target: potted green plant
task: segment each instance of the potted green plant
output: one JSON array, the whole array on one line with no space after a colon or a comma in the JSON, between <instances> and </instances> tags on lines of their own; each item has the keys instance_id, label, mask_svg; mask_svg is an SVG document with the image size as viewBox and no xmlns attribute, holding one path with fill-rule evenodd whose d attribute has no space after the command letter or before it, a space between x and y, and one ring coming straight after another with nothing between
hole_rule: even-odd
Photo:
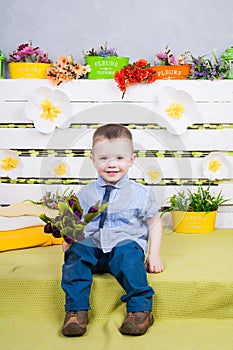
<instances>
[{"instance_id":1,"label":"potted green plant","mask_svg":"<svg viewBox=\"0 0 233 350\"><path fill-rule=\"evenodd\" d=\"M29 43L22 44L18 46L17 50L14 50L12 54L9 55L9 63L10 77L13 79L18 79L23 78L27 79L32 78L42 79L46 78L46 74L47 68L51 65L51 61L48 57L48 54L43 51L38 47L33 47L31 40Z\"/></svg>"},{"instance_id":2,"label":"potted green plant","mask_svg":"<svg viewBox=\"0 0 233 350\"><path fill-rule=\"evenodd\" d=\"M83 52L84 59L86 64L90 66L91 70L88 74L88 79L113 79L115 72L119 70L123 67L128 64L130 58L124 57L120 57L118 56L115 48L107 48L107 42L97 50L93 48L87 52Z\"/></svg>"},{"instance_id":3,"label":"potted green plant","mask_svg":"<svg viewBox=\"0 0 233 350\"><path fill-rule=\"evenodd\" d=\"M216 195L211 193L210 188L210 184L205 190L200 184L196 192L193 192L189 190L186 192L182 191L175 194L171 196L169 200L170 204L168 208L164 209L162 214L169 212L171 212L172 218L173 230L177 232L188 233L206 233L213 232L215 227L216 214L219 206L229 200L228 199L224 199L221 191Z\"/></svg>"},{"instance_id":4,"label":"potted green plant","mask_svg":"<svg viewBox=\"0 0 233 350\"><path fill-rule=\"evenodd\" d=\"M191 54L191 66L189 79L201 80L220 80L225 78L230 70L230 68L229 63L222 59L223 58L218 58L216 54L213 51L212 56L208 55L206 55L195 57Z\"/></svg>"},{"instance_id":5,"label":"potted green plant","mask_svg":"<svg viewBox=\"0 0 233 350\"><path fill-rule=\"evenodd\" d=\"M188 51L179 55L176 55L172 53L169 47L170 46L166 46L164 51L160 52L155 55L155 64L154 68L156 72L156 79L170 79L174 80L179 79L186 79L190 72L190 65L188 61L188 58L190 54L190 52Z\"/></svg>"}]
</instances>

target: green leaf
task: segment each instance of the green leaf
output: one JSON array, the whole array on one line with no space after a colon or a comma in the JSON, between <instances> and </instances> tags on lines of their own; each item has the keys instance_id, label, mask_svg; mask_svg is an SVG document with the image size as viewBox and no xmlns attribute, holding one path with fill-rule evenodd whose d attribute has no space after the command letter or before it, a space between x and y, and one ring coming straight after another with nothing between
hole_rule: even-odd
<instances>
[{"instance_id":1,"label":"green leaf","mask_svg":"<svg viewBox=\"0 0 233 350\"><path fill-rule=\"evenodd\" d=\"M46 223L51 223L52 222L50 218L44 214L41 214L39 217L40 219Z\"/></svg>"},{"instance_id":2,"label":"green leaf","mask_svg":"<svg viewBox=\"0 0 233 350\"><path fill-rule=\"evenodd\" d=\"M93 213L88 213L85 215L84 220L85 223L89 223L91 221L98 215L103 211L105 210L105 208L110 204L108 203L103 203L105 204L101 204L97 212Z\"/></svg>"}]
</instances>

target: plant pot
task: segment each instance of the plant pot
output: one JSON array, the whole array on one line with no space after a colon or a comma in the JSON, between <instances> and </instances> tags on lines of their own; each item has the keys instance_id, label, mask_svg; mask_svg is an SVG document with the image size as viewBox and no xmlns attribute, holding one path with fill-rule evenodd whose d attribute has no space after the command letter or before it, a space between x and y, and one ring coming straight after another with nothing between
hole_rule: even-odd
<instances>
[{"instance_id":1,"label":"plant pot","mask_svg":"<svg viewBox=\"0 0 233 350\"><path fill-rule=\"evenodd\" d=\"M9 63L10 79L45 79L46 77L47 68L51 66L51 64L43 63L37 63L17 62L11 62L12 63Z\"/></svg>"},{"instance_id":2,"label":"plant pot","mask_svg":"<svg viewBox=\"0 0 233 350\"><path fill-rule=\"evenodd\" d=\"M5 57L1 52L0 50L0 79L4 79L5 71L5 63L6 59Z\"/></svg>"},{"instance_id":3,"label":"plant pot","mask_svg":"<svg viewBox=\"0 0 233 350\"><path fill-rule=\"evenodd\" d=\"M153 68L156 72L156 79L167 80L165 79L174 80L182 80L187 79L187 77L190 73L190 65L177 65L179 66L172 65L174 66L168 65L170 66L153 66Z\"/></svg>"},{"instance_id":4,"label":"plant pot","mask_svg":"<svg viewBox=\"0 0 233 350\"><path fill-rule=\"evenodd\" d=\"M130 59L126 57L108 56L110 57L90 56L85 56L85 63L91 67L91 71L88 75L88 79L113 79L115 72L120 70L120 69L128 64L129 60Z\"/></svg>"},{"instance_id":5,"label":"plant pot","mask_svg":"<svg viewBox=\"0 0 233 350\"><path fill-rule=\"evenodd\" d=\"M215 227L216 215L217 211L207 212L209 213L203 212L191 212L175 211L171 211L172 219L173 231L177 232L186 233L209 233L214 231Z\"/></svg>"}]
</instances>

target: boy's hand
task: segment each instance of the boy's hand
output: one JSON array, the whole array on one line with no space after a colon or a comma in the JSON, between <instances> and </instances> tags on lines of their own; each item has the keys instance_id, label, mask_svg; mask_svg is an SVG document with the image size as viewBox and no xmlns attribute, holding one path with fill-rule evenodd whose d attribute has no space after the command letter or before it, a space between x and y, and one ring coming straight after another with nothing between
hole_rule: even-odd
<instances>
[{"instance_id":1,"label":"boy's hand","mask_svg":"<svg viewBox=\"0 0 233 350\"><path fill-rule=\"evenodd\" d=\"M162 262L159 256L159 255L150 256L150 254L146 260L146 264L145 262L147 272L152 273L161 273L164 269L163 263Z\"/></svg>"},{"instance_id":2,"label":"boy's hand","mask_svg":"<svg viewBox=\"0 0 233 350\"><path fill-rule=\"evenodd\" d=\"M66 243L68 242L63 241L62 245L62 249L64 253L66 251L70 248L70 244Z\"/></svg>"}]
</instances>

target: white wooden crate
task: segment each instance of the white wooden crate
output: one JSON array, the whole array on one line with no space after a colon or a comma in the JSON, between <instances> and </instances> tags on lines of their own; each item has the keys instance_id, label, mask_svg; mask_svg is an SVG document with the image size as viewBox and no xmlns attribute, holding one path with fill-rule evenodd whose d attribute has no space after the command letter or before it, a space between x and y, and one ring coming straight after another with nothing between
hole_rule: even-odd
<instances>
[{"instance_id":1,"label":"white wooden crate","mask_svg":"<svg viewBox=\"0 0 233 350\"><path fill-rule=\"evenodd\" d=\"M203 157L214 151L220 151L224 153L231 166L231 173L229 178L219 181L215 181L212 186L215 194L222 190L225 197L230 198L228 205L220 208L217 218L217 227L233 227L232 219L233 213L233 86L232 80L217 81L161 80L149 85L139 85L128 88L123 101L121 97L121 93L113 80L81 80L65 83L56 88L66 93L71 101L73 115L71 127L65 130L56 129L53 134L44 134L35 129L32 122L28 119L25 113L25 107L33 91L38 87L44 86L55 89L48 80L9 80L0 80L0 149L9 149L18 151L22 165L22 172L20 178L13 180L2 177L0 185L0 204L8 204L30 198L37 201L48 190L54 191L58 188L64 189L68 187L78 190L83 184L96 176L96 174L86 153L90 151L92 134L98 125L111 122L122 123L130 127L133 135L135 150L140 152L151 151L142 157L138 157L136 163L130 171L130 177L140 181L144 179L144 172L145 168L152 165L158 167L162 174L162 182L151 186L155 193L160 206L164 206L168 197L178 190L188 187L194 190L199 182L204 182L207 186L207 180L202 173L202 165ZM180 136L170 134L167 130L157 125L155 108L158 103L157 96L160 89L167 86L186 91L194 98L202 117L194 127L188 128L186 132ZM69 167L70 173L64 178L54 178L50 171L52 165L59 160L65 160Z\"/></svg>"}]
</instances>

